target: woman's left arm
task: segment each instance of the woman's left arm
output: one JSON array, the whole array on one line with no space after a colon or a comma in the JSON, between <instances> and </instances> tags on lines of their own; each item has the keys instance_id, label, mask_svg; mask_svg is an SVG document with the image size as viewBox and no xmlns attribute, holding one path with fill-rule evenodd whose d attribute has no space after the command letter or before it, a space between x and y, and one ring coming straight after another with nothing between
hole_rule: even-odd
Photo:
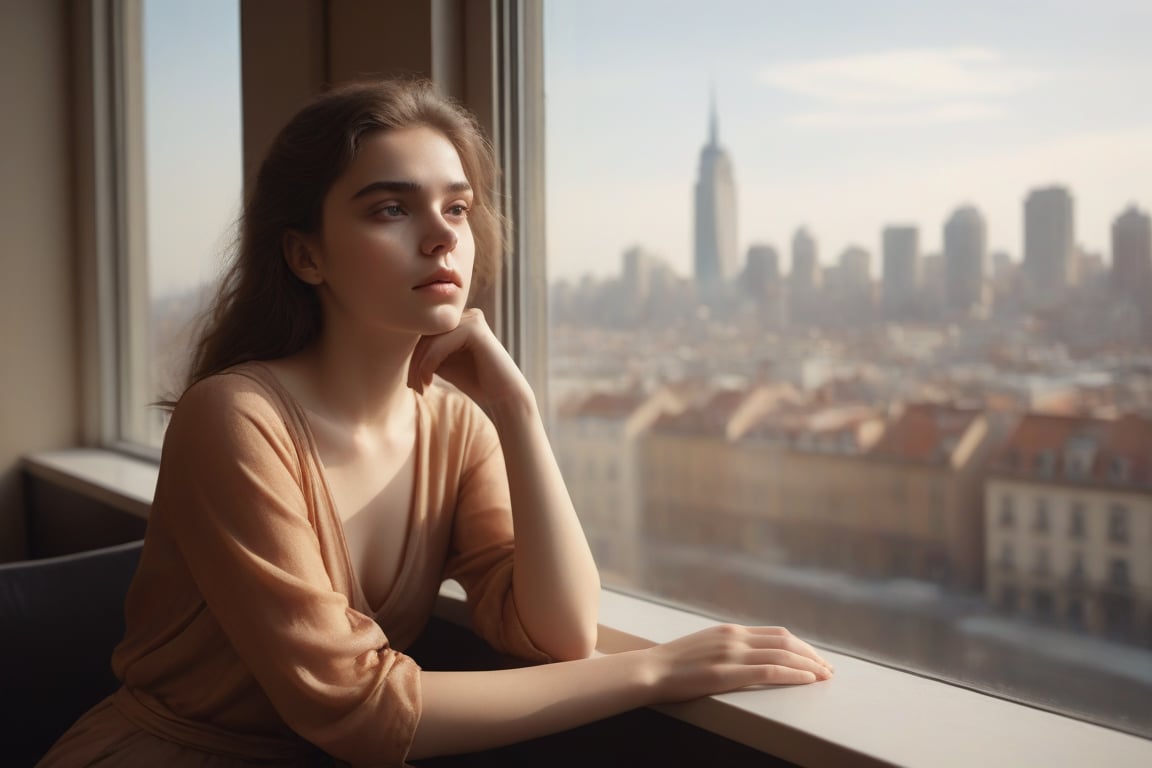
<instances>
[{"instance_id":1,"label":"woman's left arm","mask_svg":"<svg viewBox=\"0 0 1152 768\"><path fill-rule=\"evenodd\" d=\"M560 661L590 656L596 644L600 585L597 569L550 446L535 396L519 369L490 330L479 310L466 310L458 328L445 334L422 338L414 354L410 372L410 385L421 391L437 373L466 393L489 414L499 437L507 471L516 547L512 579L516 609L524 628L537 648Z\"/></svg>"}]
</instances>

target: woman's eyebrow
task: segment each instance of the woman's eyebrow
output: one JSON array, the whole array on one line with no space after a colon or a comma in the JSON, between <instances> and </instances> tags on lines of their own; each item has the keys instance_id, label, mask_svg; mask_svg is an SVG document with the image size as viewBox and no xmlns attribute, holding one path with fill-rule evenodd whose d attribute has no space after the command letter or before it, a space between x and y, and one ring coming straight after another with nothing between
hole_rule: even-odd
<instances>
[{"instance_id":1,"label":"woman's eyebrow","mask_svg":"<svg viewBox=\"0 0 1152 768\"><path fill-rule=\"evenodd\" d=\"M398 180L381 180L370 183L356 192L350 199L354 200L373 193L380 192L416 193L423 190L424 186L414 181ZM450 193L459 193L471 191L473 187L466 181L450 182L446 187L446 191Z\"/></svg>"}]
</instances>

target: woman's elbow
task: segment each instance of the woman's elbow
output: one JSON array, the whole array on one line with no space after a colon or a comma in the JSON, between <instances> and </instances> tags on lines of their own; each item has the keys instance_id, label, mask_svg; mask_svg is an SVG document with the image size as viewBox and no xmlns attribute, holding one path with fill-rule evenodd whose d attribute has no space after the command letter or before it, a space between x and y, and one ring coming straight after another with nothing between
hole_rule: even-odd
<instances>
[{"instance_id":1,"label":"woman's elbow","mask_svg":"<svg viewBox=\"0 0 1152 768\"><path fill-rule=\"evenodd\" d=\"M594 623L590 626L575 630L551 642L548 649L542 649L556 661L572 661L590 657L595 650L598 638L598 627Z\"/></svg>"}]
</instances>

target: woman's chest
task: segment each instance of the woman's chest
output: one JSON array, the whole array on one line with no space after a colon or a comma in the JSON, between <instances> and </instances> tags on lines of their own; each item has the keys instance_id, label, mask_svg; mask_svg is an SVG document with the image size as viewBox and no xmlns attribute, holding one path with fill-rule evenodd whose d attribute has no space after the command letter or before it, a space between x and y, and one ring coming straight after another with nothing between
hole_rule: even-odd
<instances>
[{"instance_id":1,"label":"woman's chest","mask_svg":"<svg viewBox=\"0 0 1152 768\"><path fill-rule=\"evenodd\" d=\"M418 468L414 444L376 444L365 447L318 430L317 447L323 471L323 477L335 514L339 518L351 566L370 605L379 607L393 587L402 569L412 534Z\"/></svg>"}]
</instances>

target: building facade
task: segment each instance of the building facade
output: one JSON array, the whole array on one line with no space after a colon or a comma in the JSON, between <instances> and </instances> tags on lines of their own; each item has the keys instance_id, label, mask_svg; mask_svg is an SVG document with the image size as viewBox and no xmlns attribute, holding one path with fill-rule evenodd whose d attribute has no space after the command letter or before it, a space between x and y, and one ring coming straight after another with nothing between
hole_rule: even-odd
<instances>
[{"instance_id":1,"label":"building facade","mask_svg":"<svg viewBox=\"0 0 1152 768\"><path fill-rule=\"evenodd\" d=\"M1128 642L1152 645L1152 419L1129 416L1115 419L1029 414L1022 419L994 460L986 487L986 581L988 602L1006 614L1027 618L1039 623L1108 636Z\"/></svg>"}]
</instances>

